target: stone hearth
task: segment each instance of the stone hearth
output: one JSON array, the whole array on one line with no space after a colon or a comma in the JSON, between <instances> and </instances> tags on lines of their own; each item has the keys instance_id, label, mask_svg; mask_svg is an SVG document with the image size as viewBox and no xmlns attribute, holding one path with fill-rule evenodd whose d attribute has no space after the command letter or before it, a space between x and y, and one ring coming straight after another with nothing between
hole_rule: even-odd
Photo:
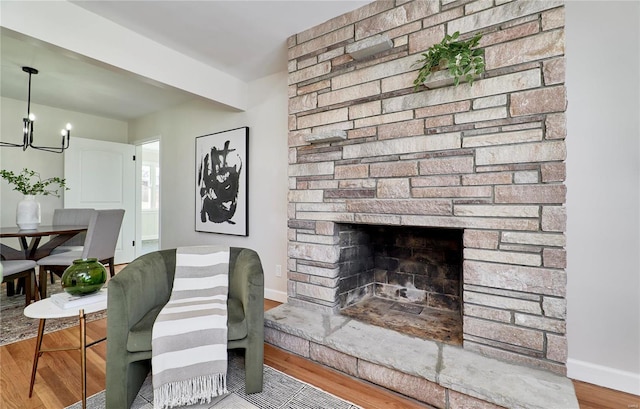
<instances>
[{"instance_id":1,"label":"stone hearth","mask_svg":"<svg viewBox=\"0 0 640 409\"><path fill-rule=\"evenodd\" d=\"M488 409L511 408L544 409L579 409L572 382L568 378L545 371L508 363L467 351L461 348L410 336L391 330L367 324L341 315L327 314L286 304L265 312L265 340L269 343L350 375L382 386L437 408L462 409L477 408Z\"/></svg>"}]
</instances>

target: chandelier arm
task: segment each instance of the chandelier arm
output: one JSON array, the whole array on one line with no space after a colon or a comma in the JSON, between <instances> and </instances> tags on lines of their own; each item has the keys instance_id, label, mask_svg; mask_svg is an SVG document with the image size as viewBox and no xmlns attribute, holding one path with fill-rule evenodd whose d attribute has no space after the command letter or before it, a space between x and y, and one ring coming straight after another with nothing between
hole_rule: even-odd
<instances>
[{"instance_id":1,"label":"chandelier arm","mask_svg":"<svg viewBox=\"0 0 640 409\"><path fill-rule=\"evenodd\" d=\"M63 153L64 149L59 148L47 147L39 147L32 145L30 145L30 147L36 150L38 150L55 153Z\"/></svg>"},{"instance_id":2,"label":"chandelier arm","mask_svg":"<svg viewBox=\"0 0 640 409\"><path fill-rule=\"evenodd\" d=\"M0 147L24 147L24 144L18 144L6 142L0 141Z\"/></svg>"},{"instance_id":3,"label":"chandelier arm","mask_svg":"<svg viewBox=\"0 0 640 409\"><path fill-rule=\"evenodd\" d=\"M41 150L49 152L57 153L61 153L70 146L70 131L68 128L62 136L61 145L60 147L40 146L33 145L32 140L32 136L28 145L34 149ZM66 138L66 143L64 142Z\"/></svg>"}]
</instances>

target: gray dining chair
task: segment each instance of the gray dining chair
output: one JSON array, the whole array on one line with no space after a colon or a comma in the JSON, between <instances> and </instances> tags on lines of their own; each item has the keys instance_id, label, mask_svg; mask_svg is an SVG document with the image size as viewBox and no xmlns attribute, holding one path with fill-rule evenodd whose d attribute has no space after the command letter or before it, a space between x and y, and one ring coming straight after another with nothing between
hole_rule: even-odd
<instances>
[{"instance_id":1,"label":"gray dining chair","mask_svg":"<svg viewBox=\"0 0 640 409\"><path fill-rule=\"evenodd\" d=\"M124 215L124 209L111 209L107 210L96 210L90 220L82 251L68 251L47 256L38 260L39 272L40 291L42 299L46 297L46 277L47 271L51 271L60 276L61 276L65 269L72 264L75 259L97 258L102 263L109 266L110 276L113 277L115 273L114 255Z\"/></svg>"},{"instance_id":2,"label":"gray dining chair","mask_svg":"<svg viewBox=\"0 0 640 409\"><path fill-rule=\"evenodd\" d=\"M17 279L24 278L25 282L25 305L29 305L31 301L36 299L37 289L36 287L34 292L34 286L36 282L35 277L35 272L36 262L32 260L4 260L0 262L2 266L2 283L12 281Z\"/></svg>"},{"instance_id":3,"label":"gray dining chair","mask_svg":"<svg viewBox=\"0 0 640 409\"><path fill-rule=\"evenodd\" d=\"M88 226L91 220L91 217L95 214L96 210L91 208L62 208L54 210L52 225L57 226ZM67 251L82 251L87 232L81 232L65 242L64 244L57 247L52 250L51 254L55 254Z\"/></svg>"},{"instance_id":4,"label":"gray dining chair","mask_svg":"<svg viewBox=\"0 0 640 409\"><path fill-rule=\"evenodd\" d=\"M55 226L88 226L91 219L96 210L91 208L60 208L54 210L52 225ZM86 235L86 231L77 234L59 246L55 247L50 254L56 254L68 251L82 251ZM55 275L51 272L50 277L50 281L53 285Z\"/></svg>"}]
</instances>

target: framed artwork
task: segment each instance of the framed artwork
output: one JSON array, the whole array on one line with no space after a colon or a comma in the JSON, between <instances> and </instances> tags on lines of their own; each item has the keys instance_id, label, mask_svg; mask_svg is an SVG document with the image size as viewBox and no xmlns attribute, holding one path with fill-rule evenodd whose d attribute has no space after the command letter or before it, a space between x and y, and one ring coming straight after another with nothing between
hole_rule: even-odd
<instances>
[{"instance_id":1,"label":"framed artwork","mask_svg":"<svg viewBox=\"0 0 640 409\"><path fill-rule=\"evenodd\" d=\"M215 233L243 236L248 236L248 149L249 127L243 127L202 136L196 138L196 175L195 198L195 231Z\"/></svg>"}]
</instances>

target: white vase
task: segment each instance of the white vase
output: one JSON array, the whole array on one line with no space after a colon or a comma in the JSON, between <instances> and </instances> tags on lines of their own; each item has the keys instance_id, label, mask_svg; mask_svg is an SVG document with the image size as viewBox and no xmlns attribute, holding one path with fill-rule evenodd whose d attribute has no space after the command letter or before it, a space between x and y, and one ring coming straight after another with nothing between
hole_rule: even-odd
<instances>
[{"instance_id":1,"label":"white vase","mask_svg":"<svg viewBox=\"0 0 640 409\"><path fill-rule=\"evenodd\" d=\"M19 228L23 230L32 230L37 228L41 221L41 213L40 204L35 199L35 195L24 195L24 198L17 204L16 222Z\"/></svg>"}]
</instances>

